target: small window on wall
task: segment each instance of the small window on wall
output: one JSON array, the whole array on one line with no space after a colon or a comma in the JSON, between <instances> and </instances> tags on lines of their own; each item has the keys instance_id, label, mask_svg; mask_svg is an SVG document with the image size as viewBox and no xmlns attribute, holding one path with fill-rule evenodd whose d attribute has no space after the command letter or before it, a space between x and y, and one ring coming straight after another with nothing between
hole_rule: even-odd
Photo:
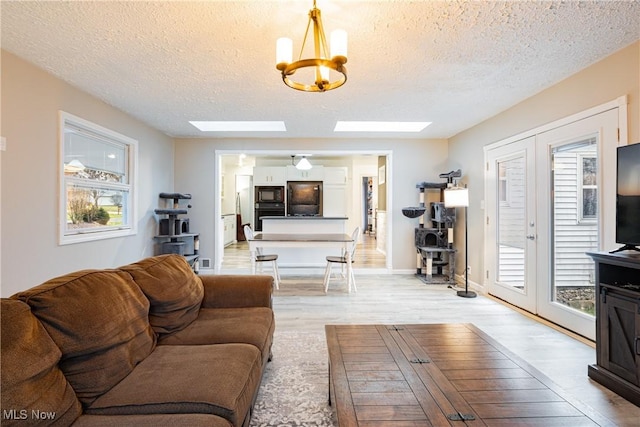
<instances>
[{"instance_id":1,"label":"small window on wall","mask_svg":"<svg viewBox=\"0 0 640 427\"><path fill-rule=\"evenodd\" d=\"M597 218L598 195L597 190L597 157L590 155L578 155L579 163L579 185L580 189L578 197L578 209L581 222L594 222Z\"/></svg>"},{"instance_id":2,"label":"small window on wall","mask_svg":"<svg viewBox=\"0 0 640 427\"><path fill-rule=\"evenodd\" d=\"M510 171L502 161L498 165L499 176L498 179L498 195L499 201L501 206L509 206L510 198L509 183L510 179Z\"/></svg>"},{"instance_id":3,"label":"small window on wall","mask_svg":"<svg viewBox=\"0 0 640 427\"><path fill-rule=\"evenodd\" d=\"M135 215L136 198L135 185L137 158L137 141L67 113L61 111L59 143L60 147L60 244L68 244L136 234Z\"/></svg>"}]
</instances>

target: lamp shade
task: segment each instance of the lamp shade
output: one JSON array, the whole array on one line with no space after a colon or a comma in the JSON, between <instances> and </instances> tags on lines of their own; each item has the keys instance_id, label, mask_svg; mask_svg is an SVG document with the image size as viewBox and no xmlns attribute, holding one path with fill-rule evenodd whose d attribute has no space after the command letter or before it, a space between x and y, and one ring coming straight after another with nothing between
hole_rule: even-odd
<instances>
[{"instance_id":1,"label":"lamp shade","mask_svg":"<svg viewBox=\"0 0 640 427\"><path fill-rule=\"evenodd\" d=\"M346 62L347 54L347 35L346 31L342 30L334 30L331 34L330 43L331 55L332 59L337 57L341 58L343 62Z\"/></svg>"},{"instance_id":2,"label":"lamp shade","mask_svg":"<svg viewBox=\"0 0 640 427\"><path fill-rule=\"evenodd\" d=\"M445 189L444 194L444 203L445 207L469 207L469 194L467 188L458 188L454 187Z\"/></svg>"},{"instance_id":3,"label":"lamp shade","mask_svg":"<svg viewBox=\"0 0 640 427\"><path fill-rule=\"evenodd\" d=\"M288 64L292 62L292 54L293 47L292 40L284 37L277 39L276 50L276 62L277 68L280 66L284 67Z\"/></svg>"},{"instance_id":4,"label":"lamp shade","mask_svg":"<svg viewBox=\"0 0 640 427\"><path fill-rule=\"evenodd\" d=\"M302 170L308 170L312 168L312 167L311 163L307 160L307 158L303 156L296 166L297 169Z\"/></svg>"}]
</instances>

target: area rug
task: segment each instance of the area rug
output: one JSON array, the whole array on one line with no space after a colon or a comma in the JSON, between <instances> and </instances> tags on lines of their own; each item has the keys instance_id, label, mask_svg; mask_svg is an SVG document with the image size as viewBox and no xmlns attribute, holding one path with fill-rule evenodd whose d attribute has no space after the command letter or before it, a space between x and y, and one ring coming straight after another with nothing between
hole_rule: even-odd
<instances>
[{"instance_id":1,"label":"area rug","mask_svg":"<svg viewBox=\"0 0 640 427\"><path fill-rule=\"evenodd\" d=\"M324 332L275 332L273 347L273 359L267 366L258 395L250 425L252 427L287 427L291 426L312 427L332 427L337 426L333 409L328 404L328 357Z\"/></svg>"}]
</instances>

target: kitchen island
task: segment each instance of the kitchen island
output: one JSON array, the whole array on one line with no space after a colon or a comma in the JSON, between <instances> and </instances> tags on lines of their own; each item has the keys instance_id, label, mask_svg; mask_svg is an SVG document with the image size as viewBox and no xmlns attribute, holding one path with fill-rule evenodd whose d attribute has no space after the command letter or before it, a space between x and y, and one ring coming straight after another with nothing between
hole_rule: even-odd
<instances>
[{"instance_id":1,"label":"kitchen island","mask_svg":"<svg viewBox=\"0 0 640 427\"><path fill-rule=\"evenodd\" d=\"M347 217L300 216L267 216L262 218L262 234L299 234L303 235L316 234L320 235L339 234L351 234L351 230L346 230ZM313 243L302 247L270 247L267 252L278 254L278 266L283 267L319 267L324 268L326 264L326 256L341 256L341 249L337 247L319 247Z\"/></svg>"},{"instance_id":2,"label":"kitchen island","mask_svg":"<svg viewBox=\"0 0 640 427\"><path fill-rule=\"evenodd\" d=\"M347 233L346 227L347 217L300 216L266 216L262 218L263 222L262 232L267 233L298 233L307 234L330 233Z\"/></svg>"}]
</instances>

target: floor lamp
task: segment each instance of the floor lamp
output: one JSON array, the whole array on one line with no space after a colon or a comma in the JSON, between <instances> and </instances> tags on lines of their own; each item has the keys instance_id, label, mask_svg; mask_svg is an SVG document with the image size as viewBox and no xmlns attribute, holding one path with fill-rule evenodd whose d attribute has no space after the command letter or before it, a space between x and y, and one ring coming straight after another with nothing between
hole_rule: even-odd
<instances>
[{"instance_id":1,"label":"floor lamp","mask_svg":"<svg viewBox=\"0 0 640 427\"><path fill-rule=\"evenodd\" d=\"M468 290L468 269L467 265L468 261L468 213L467 209L469 204L469 198L468 189L465 184L465 188L457 187L450 187L444 190L444 203L445 207L450 208L464 207L465 211L465 274L465 291L457 291L458 296L466 298L473 298L477 296L475 292Z\"/></svg>"}]
</instances>

